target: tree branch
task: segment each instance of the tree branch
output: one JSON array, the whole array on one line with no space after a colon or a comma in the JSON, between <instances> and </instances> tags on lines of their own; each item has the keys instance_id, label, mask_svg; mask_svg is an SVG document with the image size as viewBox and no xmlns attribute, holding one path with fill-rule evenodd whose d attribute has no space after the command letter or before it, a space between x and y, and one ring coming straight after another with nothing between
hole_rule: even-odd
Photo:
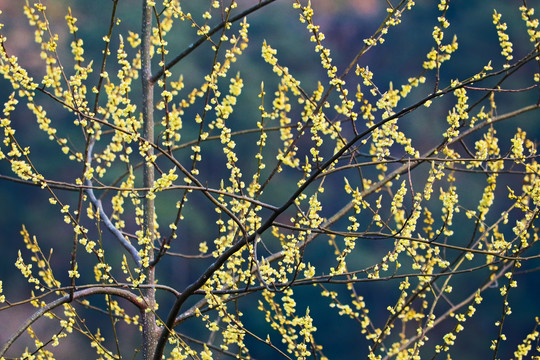
<instances>
[{"instance_id":1,"label":"tree branch","mask_svg":"<svg viewBox=\"0 0 540 360\"><path fill-rule=\"evenodd\" d=\"M67 294L41 308L28 318L8 340L4 345L0 351L0 358L4 356L6 352L11 346L31 325L33 323L47 313L53 310L63 304L68 303L74 300L97 294L106 294L119 296L127 300L139 308L143 314L146 306L136 295L127 290L113 287L101 287L99 288L90 288L74 292L73 294Z\"/></svg>"},{"instance_id":2,"label":"tree branch","mask_svg":"<svg viewBox=\"0 0 540 360\"><path fill-rule=\"evenodd\" d=\"M237 15L231 18L227 21L222 22L218 25L212 29L206 34L201 36L198 40L191 44L182 52L173 59L157 72L150 80L153 85L159 78L163 76L164 72L170 69L174 66L180 61L187 56L207 40L213 35L224 27L228 23L233 23L243 18L261 8L277 0L265 0L257 4Z\"/></svg>"}]
</instances>

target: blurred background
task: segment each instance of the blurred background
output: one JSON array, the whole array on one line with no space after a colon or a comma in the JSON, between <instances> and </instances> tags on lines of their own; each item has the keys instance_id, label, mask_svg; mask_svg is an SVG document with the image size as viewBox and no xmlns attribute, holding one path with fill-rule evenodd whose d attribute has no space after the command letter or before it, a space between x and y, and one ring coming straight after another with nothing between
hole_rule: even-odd
<instances>
[{"instance_id":1,"label":"blurred background","mask_svg":"<svg viewBox=\"0 0 540 360\"><path fill-rule=\"evenodd\" d=\"M260 55L263 40L276 49L280 65L287 66L308 92L315 90L318 80L327 80L304 25L298 21L299 14L290 1L278 0L248 17L250 42L246 51L229 73L240 72L245 84L242 95L230 121L234 130L252 128L259 117L260 87L264 81L266 94L273 94L279 82ZM71 250L72 228L65 224L57 209L48 202L49 194L41 189L0 179L0 242L2 249L0 274L8 300L14 302L29 296L28 285L14 266L18 251L23 245L20 233L23 223L32 235L36 235L44 252L54 249L50 259L60 281L68 284L66 262ZM495 69L504 63L492 17L494 9L503 14L514 49L514 58L519 59L531 50L517 1L498 0L488 1L453 0L446 16L452 25L445 32L445 42L450 42L455 33L460 48L443 67L440 76L440 87L448 86L452 79L464 79L476 73L490 61ZM382 91L405 84L410 77L422 75L425 56L434 45L431 33L440 14L434 1L418 0L412 11L406 11L399 26L389 30L385 43L368 52L360 61L360 66L368 66L375 75L374 80ZM375 32L386 15L387 2L382 0L312 0L316 22L326 36L325 45L329 48L335 65L343 71L363 45L363 40ZM43 0L52 28L59 34L61 57L70 65L70 39L64 19L68 6L78 19L79 37L84 40L86 61L100 59L112 7L112 0ZM317 289L299 288L295 291L306 302L297 304L300 313L309 305L318 329L316 335L329 359L365 358L369 344L361 333L359 324L337 316ZM79 163L68 165L58 146L50 142L39 129L34 119L23 106L19 106L12 119L23 146L30 146L33 161L48 179L70 182L80 175ZM39 80L43 74L43 64L33 40L33 32L22 12L23 1L0 0L2 32L7 37L6 48ZM490 341L498 332L491 314L500 312L502 300L496 287L457 339L454 353L457 359L482 359L490 356ZM522 339L535 325L534 317L540 314L537 298L539 282L534 274L520 276L519 286L510 297L514 311L507 324L508 341L501 347L499 358L509 358ZM456 99L449 97L436 102L430 109L421 109L403 120L400 128L417 141L414 145L421 152L439 143L446 124L445 117ZM208 223L214 224L213 207L195 197L188 204L190 220L183 223L182 234L183 241L176 250L189 254L196 252L198 242L204 240L211 243L215 231ZM386 306L396 302L395 281L384 284L358 284L355 290L365 298L373 320L382 326L387 316ZM183 73L186 90L198 86L212 64L212 50L206 43L173 69L173 80ZM172 281L179 290L191 281L200 269L208 265L209 260L175 261L166 262L159 275L165 285ZM113 53L118 45L118 33L138 32L141 14L139 0L119 0L117 16L122 19L111 42ZM506 123L496 124L502 149L507 149L510 142L503 134L513 134L518 126L526 130L530 138L537 138L540 133L537 113L531 113ZM211 186L218 187L225 170L221 148L217 145L208 145L201 173ZM29 316L33 308L23 306L0 312L0 343L4 343L9 335ZM499 114L537 102L538 91L496 96ZM65 126L68 139L75 143L82 137L72 123L72 115L43 98L40 102L48 109L58 127ZM290 178L284 176L266 191L261 200L277 205L290 194L298 179L298 173ZM74 354L83 359L96 358L85 338L74 336L62 345L63 351L57 355L57 359L72 359ZM253 158L256 135L237 142L237 152L246 156L239 160L247 177L257 168ZM173 31L167 36L172 57L198 38L194 32L185 26L182 31ZM337 176L326 184L330 190L328 208L339 209L345 202L342 176ZM469 199L473 208L485 185L485 178L478 177L459 190L461 199ZM539 70L527 65L505 84L509 88L524 88L532 85L532 72ZM174 217L174 204L178 199L163 197L158 199L159 224L168 224ZM370 258L379 259L388 249L371 244L358 248L358 264L369 263ZM245 316L245 325L264 338L269 329L255 309L252 316ZM181 5L196 18L209 7L207 1L185 0ZM130 339L121 345L126 349L137 347L138 336L132 327L119 323L120 330ZM110 335L109 319L99 322L96 317L87 320L87 326ZM209 335L198 325L187 323L186 335L203 338ZM252 357L259 359L273 359L277 354L257 345ZM411 95L402 105L410 105L429 93L432 87L427 86ZM0 82L0 100L4 103L12 91L3 78ZM64 202L76 206L77 193L58 191ZM196 136L198 128L185 126L184 140L191 140ZM52 334L59 328L48 328L47 321L38 321L35 328ZM12 176L9 164L0 160L0 175ZM257 4L257 0L239 0L239 10ZM163 317L168 305L173 299L163 294ZM440 329L429 336L434 339L452 329ZM122 251L113 247L109 250L114 258L120 258ZM199 108L194 107L184 116L192 119ZM20 349L31 345L21 340L13 349ZM502 202L492 210L498 214L505 207ZM434 76L429 72L426 83L434 85ZM463 294L467 289L467 275L463 275ZM426 350L426 358L434 357L433 348ZM114 61L110 61L109 73L114 74ZM319 257L326 253L314 251L310 256ZM530 7L538 5L540 1L527 1ZM463 227L463 236L470 234L470 228ZM189 149L178 157L188 159ZM109 233L103 233L104 240L111 240ZM455 296L459 299L460 289L455 289ZM499 185L503 198L505 186Z\"/></svg>"}]
</instances>

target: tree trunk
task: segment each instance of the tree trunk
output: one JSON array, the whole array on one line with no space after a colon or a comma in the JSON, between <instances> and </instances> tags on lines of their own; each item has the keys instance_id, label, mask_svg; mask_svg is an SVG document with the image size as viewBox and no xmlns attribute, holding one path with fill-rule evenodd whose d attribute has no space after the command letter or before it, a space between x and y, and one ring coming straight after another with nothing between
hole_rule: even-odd
<instances>
[{"instance_id":1,"label":"tree trunk","mask_svg":"<svg viewBox=\"0 0 540 360\"><path fill-rule=\"evenodd\" d=\"M153 85L151 81L151 59L150 54L152 27L152 7L148 5L148 0L143 0L142 25L141 33L142 83L142 104L143 126L143 136L145 141L154 142L153 97ZM157 342L158 334L158 329L156 325L154 312L155 304L155 288L149 287L145 291L146 302L148 306L146 313L142 315L143 337L143 357L145 360L153 358ZM150 240L149 244L145 245L149 252L148 254L150 262L154 259L153 248L155 237L154 221L155 213L154 199L145 196L144 203L144 222L143 226L144 234ZM143 183L145 188L151 188L154 183L154 168L151 162L146 161L144 165ZM146 271L145 285L153 285L155 281L155 274L154 267L150 266ZM147 155L150 156L154 155L154 149L150 146Z\"/></svg>"}]
</instances>

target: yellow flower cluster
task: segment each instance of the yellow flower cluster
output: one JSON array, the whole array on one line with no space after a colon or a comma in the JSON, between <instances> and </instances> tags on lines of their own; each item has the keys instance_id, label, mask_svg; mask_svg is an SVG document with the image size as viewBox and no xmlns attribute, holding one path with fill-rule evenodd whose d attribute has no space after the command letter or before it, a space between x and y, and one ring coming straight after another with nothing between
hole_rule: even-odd
<instances>
[{"instance_id":1,"label":"yellow flower cluster","mask_svg":"<svg viewBox=\"0 0 540 360\"><path fill-rule=\"evenodd\" d=\"M439 68L443 62L450 60L451 56L458 48L457 36L454 35L452 42L445 45L441 44L444 37L444 30L450 27L450 23L444 14L445 14L449 5L447 0L441 0L439 3L438 8L444 15L438 17L439 25L434 26L432 36L437 46L429 51L427 55L428 60L423 63L423 68L430 70Z\"/></svg>"},{"instance_id":2,"label":"yellow flower cluster","mask_svg":"<svg viewBox=\"0 0 540 360\"><path fill-rule=\"evenodd\" d=\"M463 88L459 88L454 91L454 94L457 99L457 103L448 114L446 119L450 126L443 135L450 139L454 138L459 135L459 130L463 123L467 120L469 116L467 111L468 109L468 100L467 91ZM457 86L459 82L455 80L452 82L452 86Z\"/></svg>"},{"instance_id":3,"label":"yellow flower cluster","mask_svg":"<svg viewBox=\"0 0 540 360\"><path fill-rule=\"evenodd\" d=\"M306 359L310 356L313 342L312 335L317 329L313 325L313 321L307 308L305 317L296 315L296 303L293 298L293 292L292 288L287 288L284 292L280 302L276 297L276 293L265 290L263 291L264 303L260 299L258 309L264 314L266 322L268 322L272 328L280 334L283 343L287 344L287 352L298 359ZM266 340L266 343L271 344L269 335ZM270 307L267 310L265 303Z\"/></svg>"},{"instance_id":4,"label":"yellow flower cluster","mask_svg":"<svg viewBox=\"0 0 540 360\"><path fill-rule=\"evenodd\" d=\"M493 24L496 25L497 33L499 38L499 42L501 47L501 54L505 57L506 61L505 68L510 66L509 62L513 59L513 44L509 41L509 36L506 32L507 28L507 24L501 22L501 14L494 10L493 19Z\"/></svg>"}]
</instances>

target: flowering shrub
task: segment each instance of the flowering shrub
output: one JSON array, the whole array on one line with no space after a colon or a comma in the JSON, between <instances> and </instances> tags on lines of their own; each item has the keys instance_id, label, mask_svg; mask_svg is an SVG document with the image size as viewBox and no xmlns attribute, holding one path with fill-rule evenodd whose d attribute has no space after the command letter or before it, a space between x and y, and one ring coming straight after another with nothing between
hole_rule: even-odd
<instances>
[{"instance_id":1,"label":"flowering shrub","mask_svg":"<svg viewBox=\"0 0 540 360\"><path fill-rule=\"evenodd\" d=\"M525 26L515 31L529 41L528 53L515 54L504 12L493 11L492 31L502 53L465 78L444 79L445 66L459 56L459 42L447 13L453 5L447 0L437 2L430 49L417 58L417 70L404 84L383 83L365 56L384 45L414 11L421 11L413 0L388 1L385 16L371 36L358 41L359 50L345 68L336 64L311 2L293 0L287 11L295 11L321 66L317 85L304 85L270 40L254 45L250 43L250 22L254 13L270 14L273 1L243 2L232 0L201 1L206 10L192 15L181 0L141 1L142 29L121 31L124 14L118 10L122 0L112 0L108 25L103 25L102 54L90 59L75 13L66 8L65 28L72 55L68 58L44 0L29 0L22 7L32 30L43 68L32 70L10 52L9 28L3 27L0 42L0 72L10 88L0 121L3 135L0 161L9 165L13 174L1 174L3 180L39 186L73 234L57 240L53 247L72 254L61 268L56 254L40 247L39 236L22 227L22 245L14 264L29 284L25 294L5 292L0 281L0 316L8 315L27 302L36 307L1 346L0 358L51 359L62 354L56 349L81 334L99 359L133 358L140 352L143 359L261 358L316 359L327 359L334 330L321 326L330 317L359 341L358 349L341 349L341 358L352 357L353 350L366 359L412 359L461 356L460 341L472 322L487 322L491 328L475 344L497 358L501 352L520 359L538 353L538 320L533 313L517 332L505 325L522 300L516 289L528 290L518 277L536 271L540 185L535 133L512 122L540 108L530 94L537 91L540 75L531 65L538 63L540 33L534 11L525 1L517 9ZM20 114L35 119L38 129L66 156L63 163L74 175L70 181L61 181L34 160L32 149L15 130ZM245 57L248 46L257 46L274 83L257 82L258 102L246 101L244 88L253 83L237 61ZM194 50L207 47L212 50L211 66L194 87L178 69L181 63L201 61ZM523 94L529 103L500 112L497 103L513 93ZM141 347L125 349L121 322L139 332ZM175 32L188 32L198 39L181 51L176 53ZM55 324L58 333L45 336L32 327L37 320ZM478 319L486 298L500 310ZM106 329L87 324L97 315L111 320ZM237 109L240 105L251 108L256 117L242 119ZM422 134L407 127L407 121L424 122ZM194 223L204 224L201 234L189 230ZM11 346L24 342L24 350L15 354ZM60 113L67 112L72 123L66 124ZM513 349L503 348L511 336ZM195 212L192 203L206 210ZM189 268L188 277L177 275Z\"/></svg>"}]
</instances>

